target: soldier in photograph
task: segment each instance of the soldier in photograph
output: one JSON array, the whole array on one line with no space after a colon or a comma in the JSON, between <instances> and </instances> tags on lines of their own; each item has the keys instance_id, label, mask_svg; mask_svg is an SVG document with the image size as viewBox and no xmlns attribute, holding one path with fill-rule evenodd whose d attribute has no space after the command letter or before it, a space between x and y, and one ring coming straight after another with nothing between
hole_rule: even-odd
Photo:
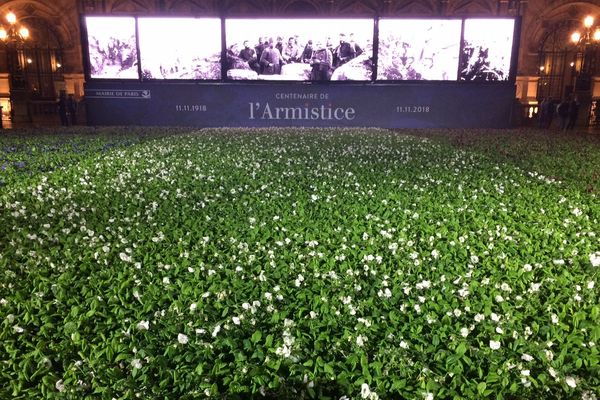
<instances>
[{"instance_id":1,"label":"soldier in photograph","mask_svg":"<svg viewBox=\"0 0 600 400\"><path fill-rule=\"evenodd\" d=\"M294 37L290 37L286 46L283 50L282 57L285 63L289 63L298 62L300 57L300 52L296 44L295 45L295 41Z\"/></svg>"},{"instance_id":2,"label":"soldier in photograph","mask_svg":"<svg viewBox=\"0 0 600 400\"><path fill-rule=\"evenodd\" d=\"M274 44L272 38L269 41L269 46L264 49L261 56L260 63L263 69L262 73L266 75L273 75L281 73L281 67L283 60L280 52Z\"/></svg>"},{"instance_id":3,"label":"soldier in photograph","mask_svg":"<svg viewBox=\"0 0 600 400\"><path fill-rule=\"evenodd\" d=\"M334 52L334 67L336 68L344 64L350 60L355 57L355 50L350 43L346 41L346 37L344 33L340 33L340 41Z\"/></svg>"},{"instance_id":4,"label":"soldier in photograph","mask_svg":"<svg viewBox=\"0 0 600 400\"><path fill-rule=\"evenodd\" d=\"M330 80L332 69L333 60L333 56L331 52L327 47L323 45L321 41L317 41L314 50L311 60L312 71L311 72L311 80L316 81L326 81Z\"/></svg>"}]
</instances>

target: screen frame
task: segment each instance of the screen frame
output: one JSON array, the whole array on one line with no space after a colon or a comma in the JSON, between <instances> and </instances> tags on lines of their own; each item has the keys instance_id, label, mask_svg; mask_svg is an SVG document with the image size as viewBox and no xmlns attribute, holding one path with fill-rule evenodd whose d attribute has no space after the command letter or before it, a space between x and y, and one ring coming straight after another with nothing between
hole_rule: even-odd
<instances>
[{"instance_id":1,"label":"screen frame","mask_svg":"<svg viewBox=\"0 0 600 400\"><path fill-rule=\"evenodd\" d=\"M223 51L224 47L223 42L223 19L217 16L191 16L179 15L173 16L159 15L155 16L151 15L138 15L136 18L136 33L139 58L139 81L166 82L211 82L213 83L223 81ZM144 78L143 73L144 64L143 57L143 52L141 51L139 21L142 19L163 19L167 20L182 19L196 20L209 19L219 20L220 24L219 33L221 42L219 47L220 57L219 64L220 62L220 74L219 78L211 79L198 79L160 78Z\"/></svg>"},{"instance_id":2,"label":"screen frame","mask_svg":"<svg viewBox=\"0 0 600 400\"><path fill-rule=\"evenodd\" d=\"M86 81L112 81L119 82L121 81L126 82L139 81L140 73L140 58L137 19L135 15L117 15L95 14L86 14L80 16L80 37L82 48L84 74ZM107 78L93 77L91 73L92 70L90 58L89 43L89 33L87 23L87 17L97 18L101 17L106 18L134 18L134 25L135 41L137 56L137 70L138 78L123 78L109 77Z\"/></svg>"},{"instance_id":3,"label":"screen frame","mask_svg":"<svg viewBox=\"0 0 600 400\"><path fill-rule=\"evenodd\" d=\"M306 85L393 85L436 84L459 83L463 85L492 85L515 84L520 46L520 36L522 24L522 16L478 16L434 17L428 18L417 16L413 17L388 15L382 16L365 15L349 16L320 16L314 19L307 15L294 16L246 14L217 15L208 13L204 15L169 14L145 15L127 13L116 15L93 13L80 14L80 37L82 48L84 74L86 81L97 82L153 82L176 83L192 83L201 85L205 83L217 83L231 85L242 84L251 84L266 85L271 84ZM372 74L370 80L315 81L311 80L236 80L227 78L227 72L225 68L227 39L226 24L226 19L252 19L257 18L265 20L275 19L302 20L306 19L323 20L372 20L373 24L372 41ZM514 19L514 26L510 66L508 79L500 81L460 81L460 67L457 65L456 80L384 80L378 79L379 25L380 20L461 20L460 55L463 51L465 19ZM161 18L174 19L178 18L195 19L215 18L221 20L221 75L219 79L183 79L143 78L142 72L143 64L140 50L138 18ZM138 61L137 68L138 78L100 78L91 76L91 67L88 36L86 17L124 18L135 18L135 36Z\"/></svg>"}]
</instances>

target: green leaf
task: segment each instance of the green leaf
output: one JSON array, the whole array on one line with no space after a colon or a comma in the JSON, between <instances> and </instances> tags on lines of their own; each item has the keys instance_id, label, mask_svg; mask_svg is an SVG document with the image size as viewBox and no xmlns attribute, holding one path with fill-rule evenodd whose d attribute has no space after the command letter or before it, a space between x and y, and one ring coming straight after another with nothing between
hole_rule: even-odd
<instances>
[{"instance_id":1,"label":"green leaf","mask_svg":"<svg viewBox=\"0 0 600 400\"><path fill-rule=\"evenodd\" d=\"M262 336L262 332L257 330L257 331L254 332L251 338L252 342L255 344L256 344L261 340Z\"/></svg>"},{"instance_id":2,"label":"green leaf","mask_svg":"<svg viewBox=\"0 0 600 400\"><path fill-rule=\"evenodd\" d=\"M484 382L480 382L477 386L477 391L479 395L483 395L487 387L487 384Z\"/></svg>"}]
</instances>

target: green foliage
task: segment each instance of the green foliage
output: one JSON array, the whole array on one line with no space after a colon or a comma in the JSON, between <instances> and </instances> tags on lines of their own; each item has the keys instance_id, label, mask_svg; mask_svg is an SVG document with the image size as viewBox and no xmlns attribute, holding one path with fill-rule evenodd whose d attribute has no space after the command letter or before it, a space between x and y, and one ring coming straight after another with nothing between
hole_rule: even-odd
<instances>
[{"instance_id":1,"label":"green foliage","mask_svg":"<svg viewBox=\"0 0 600 400\"><path fill-rule=\"evenodd\" d=\"M0 137L0 318L0 398L28 399L233 398L358 398L515 399L593 398L600 395L598 265L600 261L600 208L596 179L600 162L600 142L583 136L562 137L560 145L536 132L494 131L400 132L372 129L276 129L258 130L210 129L182 134L181 130L104 128L49 136L17 135Z\"/></svg>"}]
</instances>

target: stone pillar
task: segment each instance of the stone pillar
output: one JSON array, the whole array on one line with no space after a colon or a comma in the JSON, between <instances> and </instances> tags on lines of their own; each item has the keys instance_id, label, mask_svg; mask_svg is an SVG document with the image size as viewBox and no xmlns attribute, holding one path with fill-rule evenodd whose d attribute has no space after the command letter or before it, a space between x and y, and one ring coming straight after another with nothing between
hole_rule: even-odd
<instances>
[{"instance_id":1,"label":"stone pillar","mask_svg":"<svg viewBox=\"0 0 600 400\"><path fill-rule=\"evenodd\" d=\"M537 104L537 90L538 86L539 76L517 76L516 81L516 96L521 103L530 104L534 103Z\"/></svg>"},{"instance_id":2,"label":"stone pillar","mask_svg":"<svg viewBox=\"0 0 600 400\"><path fill-rule=\"evenodd\" d=\"M75 98L78 99L82 98L84 95L84 85L85 79L84 74L64 74L64 88L68 94L74 94Z\"/></svg>"},{"instance_id":3,"label":"stone pillar","mask_svg":"<svg viewBox=\"0 0 600 400\"><path fill-rule=\"evenodd\" d=\"M587 125L593 127L600 127L600 76L595 76L591 78L591 93L589 119L587 122Z\"/></svg>"},{"instance_id":4,"label":"stone pillar","mask_svg":"<svg viewBox=\"0 0 600 400\"><path fill-rule=\"evenodd\" d=\"M11 106L10 97L10 80L9 82L10 77L8 73L0 73L0 107L2 107L2 117L1 115L2 120L6 121L10 119Z\"/></svg>"},{"instance_id":5,"label":"stone pillar","mask_svg":"<svg viewBox=\"0 0 600 400\"><path fill-rule=\"evenodd\" d=\"M520 118L516 120L519 121L519 125L532 125L537 120L538 110L537 92L539 76L517 76L516 81L516 97L520 110L516 110Z\"/></svg>"}]
</instances>

